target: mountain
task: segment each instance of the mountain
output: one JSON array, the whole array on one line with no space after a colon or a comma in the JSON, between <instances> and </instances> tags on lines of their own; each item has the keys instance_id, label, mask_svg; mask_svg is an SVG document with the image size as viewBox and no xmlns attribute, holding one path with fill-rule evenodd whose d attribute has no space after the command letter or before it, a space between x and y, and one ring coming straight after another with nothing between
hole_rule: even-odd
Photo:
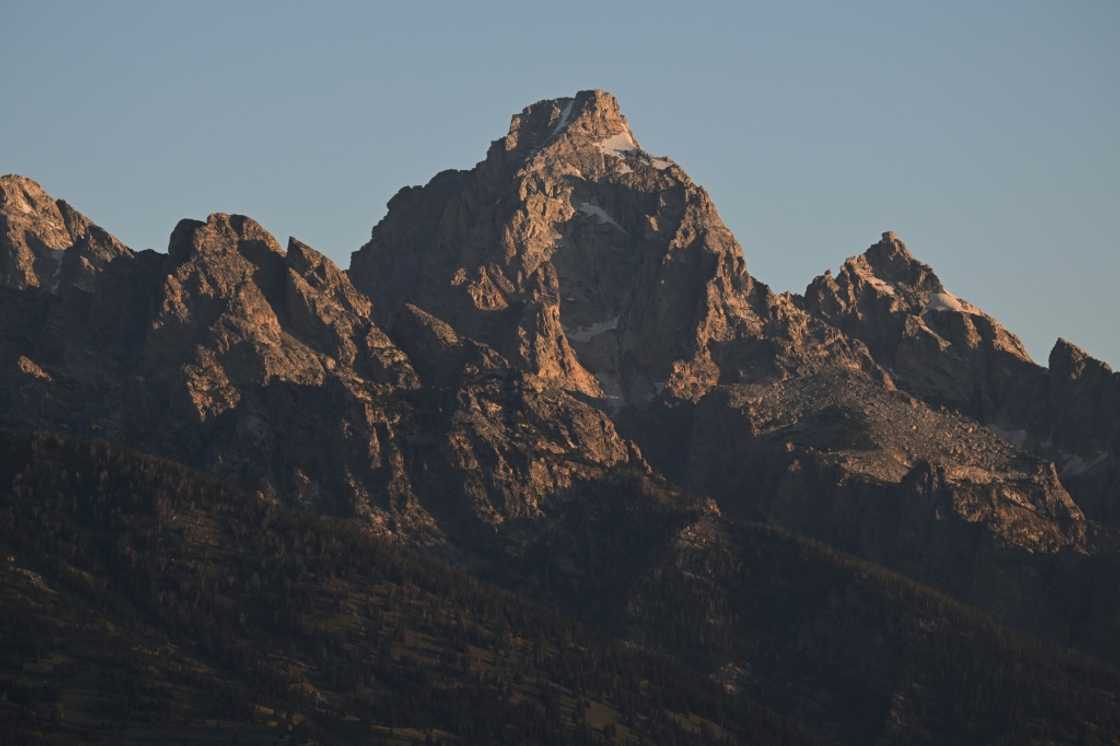
<instances>
[{"instance_id":1,"label":"mountain","mask_svg":"<svg viewBox=\"0 0 1120 746\"><path fill-rule=\"evenodd\" d=\"M706 194L673 161L643 152L612 95L586 91L571 99L539 102L513 118L509 132L472 171L439 173L426 187L402 189L351 264L355 285L382 302L379 316L388 326L407 303L435 310L505 354L512 364L597 401L656 468L691 490L715 496L726 513L772 522L900 570L1059 639L1108 639L1116 628L1112 602L1091 621L1092 633L1060 592L1072 574L1093 587L1086 595L1110 597L1112 579L1084 579L1080 559L1116 545L1111 532L1101 537L1048 462L1054 454L1016 447L1014 429L1040 405L1040 374L1017 338L980 310L948 293L931 268L914 259L893 233L844 267L838 279L817 278L803 297L775 293L748 274L738 245Z\"/></svg>"},{"instance_id":2,"label":"mountain","mask_svg":"<svg viewBox=\"0 0 1120 746\"><path fill-rule=\"evenodd\" d=\"M3 591L22 621L0 677L26 740L53 742L110 722L139 742L166 718L251 740L271 737L268 717L305 741L377 737L493 742L1002 743L1115 742L1120 628L1120 376L1060 339L1045 369L1001 323L956 295L892 233L800 294L776 293L748 272L741 248L706 193L671 159L645 152L610 93L587 91L526 107L471 171L442 171L425 186L401 189L346 271L294 237L285 247L250 217L220 213L176 225L166 253L134 252L26 177L0 177L0 426L6 430L0 548L11 554ZM97 710L90 689L47 660L85 660L91 645L118 650L135 679L177 697L174 670L199 671L174 706ZM80 631L89 614L183 660L155 658L114 633ZM449 709L436 690L475 704Z\"/></svg>"},{"instance_id":3,"label":"mountain","mask_svg":"<svg viewBox=\"0 0 1120 746\"><path fill-rule=\"evenodd\" d=\"M866 350L769 291L748 274L739 244L721 220L709 196L670 159L653 157L641 149L612 95L590 90L573 98L539 102L514 117L506 137L491 144L486 159L469 172L443 172L422 188L405 188L390 201L388 215L373 229L371 241L354 253L350 273L357 288L380 300L379 317L389 324L406 302L427 309L504 354L511 363L563 388L603 400L608 409L644 404L664 390L676 398L696 400L716 385L741 377L821 366L827 358L855 367L874 367Z\"/></svg>"}]
</instances>

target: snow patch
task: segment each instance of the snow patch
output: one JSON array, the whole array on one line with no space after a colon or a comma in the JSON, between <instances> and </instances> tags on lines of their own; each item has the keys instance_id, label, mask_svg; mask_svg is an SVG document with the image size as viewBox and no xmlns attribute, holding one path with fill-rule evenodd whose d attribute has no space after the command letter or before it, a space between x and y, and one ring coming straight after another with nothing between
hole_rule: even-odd
<instances>
[{"instance_id":1,"label":"snow patch","mask_svg":"<svg viewBox=\"0 0 1120 746\"><path fill-rule=\"evenodd\" d=\"M638 150L639 148L632 135L628 131L624 131L604 139L595 142L595 146L602 152L607 155L611 155L617 157L624 157L627 152Z\"/></svg>"},{"instance_id":2,"label":"snow patch","mask_svg":"<svg viewBox=\"0 0 1120 746\"><path fill-rule=\"evenodd\" d=\"M931 294L927 308L934 310L965 312L965 308L961 301L954 294L945 292Z\"/></svg>"},{"instance_id":3,"label":"snow patch","mask_svg":"<svg viewBox=\"0 0 1120 746\"><path fill-rule=\"evenodd\" d=\"M608 155L618 158L625 158L627 154L636 153L641 155L643 161L656 170L665 170L674 165L673 160L666 158L656 158L644 152L635 140L629 131L624 131L593 143L604 155ZM632 170L624 164L619 168L622 173L628 173Z\"/></svg>"},{"instance_id":4,"label":"snow patch","mask_svg":"<svg viewBox=\"0 0 1120 746\"><path fill-rule=\"evenodd\" d=\"M626 234L625 229L608 213L601 207L592 203L586 202L581 202L576 205L577 210L582 213L595 217L600 222L610 224Z\"/></svg>"},{"instance_id":5,"label":"snow patch","mask_svg":"<svg viewBox=\"0 0 1120 746\"><path fill-rule=\"evenodd\" d=\"M587 342L603 333L617 329L620 317L621 316L617 315L602 322L595 322L589 325L575 328L570 330L565 327L565 332L569 340L580 342Z\"/></svg>"},{"instance_id":6,"label":"snow patch","mask_svg":"<svg viewBox=\"0 0 1120 746\"><path fill-rule=\"evenodd\" d=\"M883 293L893 296L896 294L895 288L891 285L874 275L865 275L864 278L865 282Z\"/></svg>"},{"instance_id":7,"label":"snow patch","mask_svg":"<svg viewBox=\"0 0 1120 746\"><path fill-rule=\"evenodd\" d=\"M571 115L575 100L571 98L562 110L560 119L551 132L549 137L553 137L560 133L567 125Z\"/></svg>"},{"instance_id":8,"label":"snow patch","mask_svg":"<svg viewBox=\"0 0 1120 746\"><path fill-rule=\"evenodd\" d=\"M946 291L932 294L929 299L927 310L946 310L959 312L977 316L983 316L984 314L982 310L974 305Z\"/></svg>"}]
</instances>

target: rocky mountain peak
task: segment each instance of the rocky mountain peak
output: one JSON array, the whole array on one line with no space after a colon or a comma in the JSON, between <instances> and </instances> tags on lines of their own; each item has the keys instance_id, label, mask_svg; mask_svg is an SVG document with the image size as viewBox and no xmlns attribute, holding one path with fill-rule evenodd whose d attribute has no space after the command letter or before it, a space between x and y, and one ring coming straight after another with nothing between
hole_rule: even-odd
<instances>
[{"instance_id":1,"label":"rocky mountain peak","mask_svg":"<svg viewBox=\"0 0 1120 746\"><path fill-rule=\"evenodd\" d=\"M35 180L22 176L11 174L0 177L0 285L19 289L37 287L56 293L70 287L77 287L88 292L92 289L95 276L111 261L122 256L131 256L132 252L113 236L99 227L64 201L53 198Z\"/></svg>"},{"instance_id":2,"label":"rocky mountain peak","mask_svg":"<svg viewBox=\"0 0 1120 746\"><path fill-rule=\"evenodd\" d=\"M232 251L240 253L251 259L262 252L283 255L284 251L272 235L252 219L243 215L220 213L212 213L204 222L186 218L177 224L171 235L168 252L175 264L180 264L200 254Z\"/></svg>"},{"instance_id":3,"label":"rocky mountain peak","mask_svg":"<svg viewBox=\"0 0 1120 746\"><path fill-rule=\"evenodd\" d=\"M25 214L48 212L57 202L45 192L39 183L27 177L15 174L7 174L0 177L0 207L5 213L16 212Z\"/></svg>"},{"instance_id":4,"label":"rocky mountain peak","mask_svg":"<svg viewBox=\"0 0 1120 746\"><path fill-rule=\"evenodd\" d=\"M910 253L905 244L894 231L887 231L882 234L881 240L871 246L859 257L848 260L845 266L850 266L854 272L866 275L868 271L877 279L902 286L905 290L918 293L944 293L944 286L930 266L918 260Z\"/></svg>"},{"instance_id":5,"label":"rocky mountain peak","mask_svg":"<svg viewBox=\"0 0 1120 746\"><path fill-rule=\"evenodd\" d=\"M563 138L569 139L596 140L616 137L633 147L638 147L628 123L619 106L617 99L610 93L600 90L579 91L575 96L543 100L531 105L512 117L509 132L503 142L507 151L524 151L538 149L551 141Z\"/></svg>"},{"instance_id":6,"label":"rocky mountain peak","mask_svg":"<svg viewBox=\"0 0 1120 746\"><path fill-rule=\"evenodd\" d=\"M932 333L948 325L974 324L978 320L1001 329L1001 343L1016 354L1029 359L1021 343L981 309L949 291L944 285L931 266L915 258L892 230L883 233L880 241L871 245L863 254L847 259L835 277L829 272L815 278L805 292L809 306L822 315L834 320L860 306L865 312L871 307L880 308L886 312L907 314L915 319L914 323L928 327Z\"/></svg>"},{"instance_id":7,"label":"rocky mountain peak","mask_svg":"<svg viewBox=\"0 0 1120 746\"><path fill-rule=\"evenodd\" d=\"M805 305L812 312L866 343L879 364L892 371L897 382L912 393L938 404L950 404L983 418L1021 417L1007 411L1010 388L1019 385L1034 386L1036 368L1021 341L986 312L949 291L931 267L914 257L894 232L888 231L862 254L847 260L836 277L826 274L815 278L805 292Z\"/></svg>"},{"instance_id":8,"label":"rocky mountain peak","mask_svg":"<svg viewBox=\"0 0 1120 746\"><path fill-rule=\"evenodd\" d=\"M1044 434L1068 451L1085 454L1091 463L1108 449L1111 443L1114 450L1120 442L1120 426L1115 413L1120 410L1120 373L1114 372L1108 364L1091 356L1088 352L1060 337L1049 355L1048 393L1049 397L1048 417L1049 431ZM1109 512L1116 518L1120 518L1120 509L1112 508ZM1120 471L1114 471L1117 479L1120 484ZM1078 464L1074 461L1073 470L1078 470Z\"/></svg>"},{"instance_id":9,"label":"rocky mountain peak","mask_svg":"<svg viewBox=\"0 0 1120 746\"><path fill-rule=\"evenodd\" d=\"M1114 373L1108 364L1093 357L1086 351L1063 338L1059 338L1052 349L1049 358L1049 367L1051 372L1064 378L1077 379L1087 376L1107 378Z\"/></svg>"},{"instance_id":10,"label":"rocky mountain peak","mask_svg":"<svg viewBox=\"0 0 1120 746\"><path fill-rule=\"evenodd\" d=\"M350 272L357 287L376 299L385 325L409 303L455 323L457 330L492 347L517 367L568 388L615 403L648 399L673 381L693 392L702 391L720 376L710 358L709 345L755 333L764 325L757 313L766 308L765 292L752 300L752 286L740 248L707 195L671 161L642 151L613 95L602 91L581 91L574 96L537 102L513 117L508 136L493 143L486 159L469 172L443 172L424 187L404 189L389 203L389 214L372 230L371 241L354 255Z\"/></svg>"}]
</instances>

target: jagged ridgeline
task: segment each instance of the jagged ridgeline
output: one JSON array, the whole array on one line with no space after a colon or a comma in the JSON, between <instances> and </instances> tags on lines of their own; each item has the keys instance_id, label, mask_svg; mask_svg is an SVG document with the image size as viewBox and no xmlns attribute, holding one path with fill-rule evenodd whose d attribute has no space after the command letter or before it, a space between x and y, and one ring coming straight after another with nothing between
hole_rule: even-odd
<instances>
[{"instance_id":1,"label":"jagged ridgeline","mask_svg":"<svg viewBox=\"0 0 1120 746\"><path fill-rule=\"evenodd\" d=\"M166 253L135 252L26 177L0 177L0 426L7 429L0 472L0 566L8 616L0 711L25 742L141 741L174 732L272 742L288 728L296 741L511 743L1113 743L1119 736L1115 663L1120 661L1120 376L1061 339L1043 368L999 322L953 292L892 233L797 294L775 293L748 272L741 249L706 193L671 159L645 152L611 94L588 91L525 108L477 166L400 190L347 271L295 238L285 247L249 217L219 213L175 226Z\"/></svg>"}]
</instances>

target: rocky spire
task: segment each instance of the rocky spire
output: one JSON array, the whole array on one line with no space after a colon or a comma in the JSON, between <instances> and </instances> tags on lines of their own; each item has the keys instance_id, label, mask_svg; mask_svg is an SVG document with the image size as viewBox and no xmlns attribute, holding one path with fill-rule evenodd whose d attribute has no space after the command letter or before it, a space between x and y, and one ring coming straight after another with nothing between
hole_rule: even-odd
<instances>
[{"instance_id":1,"label":"rocky spire","mask_svg":"<svg viewBox=\"0 0 1120 746\"><path fill-rule=\"evenodd\" d=\"M575 144L608 140L604 147L614 146L619 150L641 150L614 96L600 89L578 92L574 97L542 100L525 108L522 112L513 116L508 134L500 143L503 151L530 155L553 143L564 141Z\"/></svg>"},{"instance_id":2,"label":"rocky spire","mask_svg":"<svg viewBox=\"0 0 1120 746\"><path fill-rule=\"evenodd\" d=\"M1114 372L1108 364L1091 356L1084 350L1063 339L1058 339L1049 356L1049 417L1050 431L1047 436L1059 442L1070 452L1084 454L1091 459L1111 446L1115 458L1120 449L1120 373ZM1120 504L1114 508L1116 518L1120 520Z\"/></svg>"}]
</instances>

